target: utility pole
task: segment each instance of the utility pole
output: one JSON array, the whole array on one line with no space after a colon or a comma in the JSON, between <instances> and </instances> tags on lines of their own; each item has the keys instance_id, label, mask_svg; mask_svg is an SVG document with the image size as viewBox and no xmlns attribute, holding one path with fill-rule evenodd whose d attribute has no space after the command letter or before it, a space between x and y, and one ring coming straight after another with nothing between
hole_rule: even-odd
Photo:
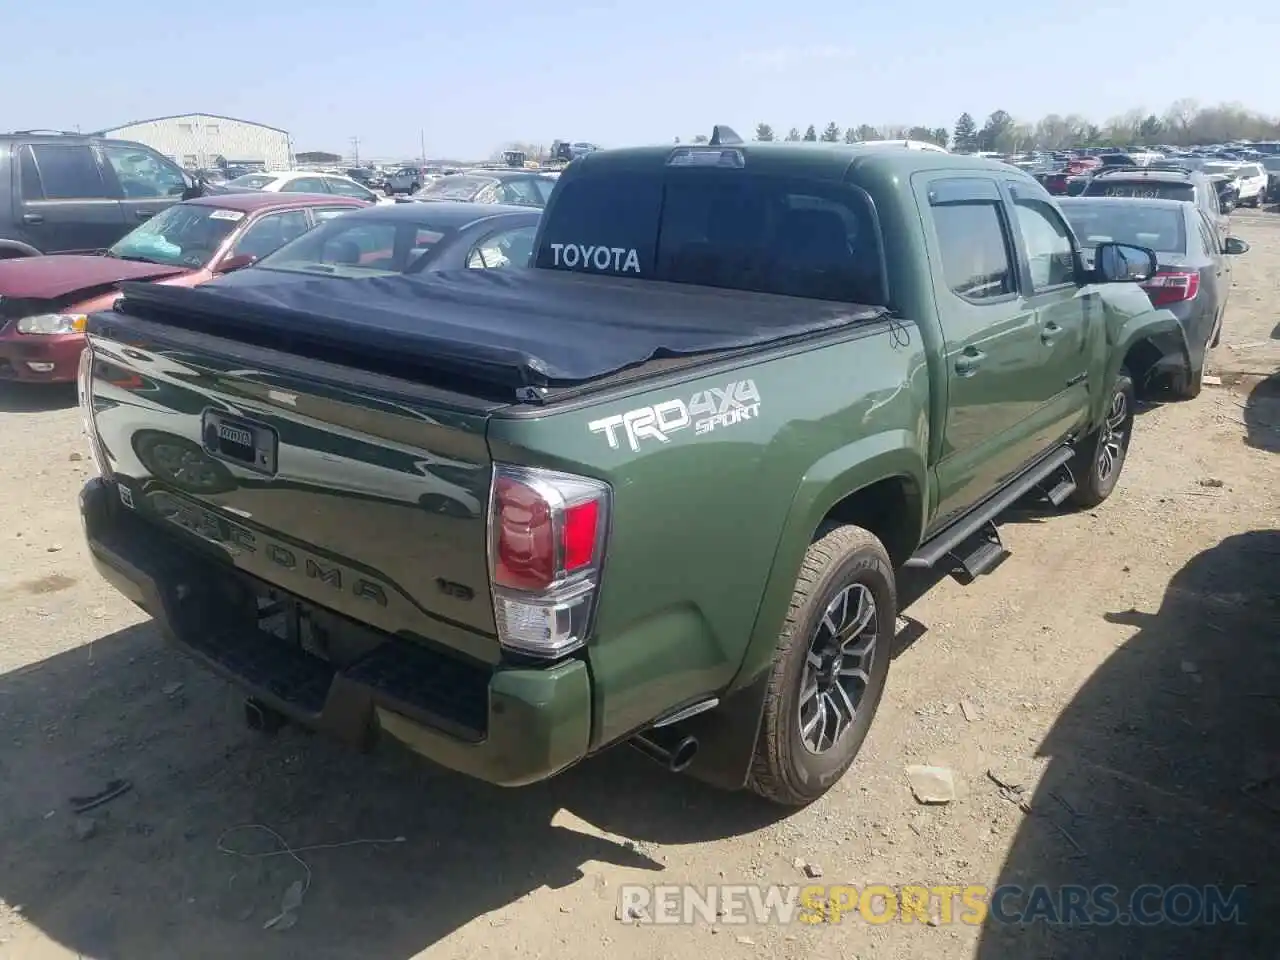
<instances>
[{"instance_id":1,"label":"utility pole","mask_svg":"<svg viewBox=\"0 0 1280 960\"><path fill-rule=\"evenodd\" d=\"M358 137L352 136L349 141L352 145L354 165L359 168L359 145L360 141Z\"/></svg>"},{"instance_id":2,"label":"utility pole","mask_svg":"<svg viewBox=\"0 0 1280 960\"><path fill-rule=\"evenodd\" d=\"M421 163L422 167L426 165L425 138L425 131L420 128L420 143Z\"/></svg>"}]
</instances>

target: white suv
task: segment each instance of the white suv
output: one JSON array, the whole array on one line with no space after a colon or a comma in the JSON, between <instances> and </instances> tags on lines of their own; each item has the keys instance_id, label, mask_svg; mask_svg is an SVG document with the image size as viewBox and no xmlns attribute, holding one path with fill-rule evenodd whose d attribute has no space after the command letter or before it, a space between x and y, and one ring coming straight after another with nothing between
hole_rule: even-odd
<instances>
[{"instance_id":1,"label":"white suv","mask_svg":"<svg viewBox=\"0 0 1280 960\"><path fill-rule=\"evenodd\" d=\"M1243 206L1258 207L1266 196L1268 181L1268 175L1261 164L1254 162L1241 163L1237 169L1236 180L1239 190L1239 204Z\"/></svg>"}]
</instances>

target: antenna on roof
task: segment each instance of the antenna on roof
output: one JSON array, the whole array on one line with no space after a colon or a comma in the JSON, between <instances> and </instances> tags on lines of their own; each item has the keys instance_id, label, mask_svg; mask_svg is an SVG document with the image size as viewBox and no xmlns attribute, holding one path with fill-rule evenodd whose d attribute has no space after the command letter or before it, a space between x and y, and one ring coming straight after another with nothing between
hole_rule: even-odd
<instances>
[{"instance_id":1,"label":"antenna on roof","mask_svg":"<svg viewBox=\"0 0 1280 960\"><path fill-rule=\"evenodd\" d=\"M715 125L708 145L716 146L738 144L744 143L738 134L726 125Z\"/></svg>"}]
</instances>

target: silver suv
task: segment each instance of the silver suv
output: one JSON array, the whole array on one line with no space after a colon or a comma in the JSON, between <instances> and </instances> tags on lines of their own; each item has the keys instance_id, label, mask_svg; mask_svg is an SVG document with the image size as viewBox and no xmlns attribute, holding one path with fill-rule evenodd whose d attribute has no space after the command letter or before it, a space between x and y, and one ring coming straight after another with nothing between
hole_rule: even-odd
<instances>
[{"instance_id":1,"label":"silver suv","mask_svg":"<svg viewBox=\"0 0 1280 960\"><path fill-rule=\"evenodd\" d=\"M415 192L422 186L424 179L420 170L415 167L402 167L387 178L386 192L390 197L403 192L407 195Z\"/></svg>"}]
</instances>

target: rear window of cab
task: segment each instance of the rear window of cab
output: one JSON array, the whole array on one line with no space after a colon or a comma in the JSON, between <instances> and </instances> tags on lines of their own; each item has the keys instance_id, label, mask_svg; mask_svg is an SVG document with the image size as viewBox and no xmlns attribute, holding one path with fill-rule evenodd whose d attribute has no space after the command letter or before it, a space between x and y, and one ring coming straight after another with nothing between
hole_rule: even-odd
<instances>
[{"instance_id":1,"label":"rear window of cab","mask_svg":"<svg viewBox=\"0 0 1280 960\"><path fill-rule=\"evenodd\" d=\"M887 299L882 267L882 245L871 199L860 188L836 181L755 175L739 169L667 169L660 171L612 171L562 180L556 197L547 211L534 265L539 268L612 275L852 303L885 304Z\"/></svg>"}]
</instances>

